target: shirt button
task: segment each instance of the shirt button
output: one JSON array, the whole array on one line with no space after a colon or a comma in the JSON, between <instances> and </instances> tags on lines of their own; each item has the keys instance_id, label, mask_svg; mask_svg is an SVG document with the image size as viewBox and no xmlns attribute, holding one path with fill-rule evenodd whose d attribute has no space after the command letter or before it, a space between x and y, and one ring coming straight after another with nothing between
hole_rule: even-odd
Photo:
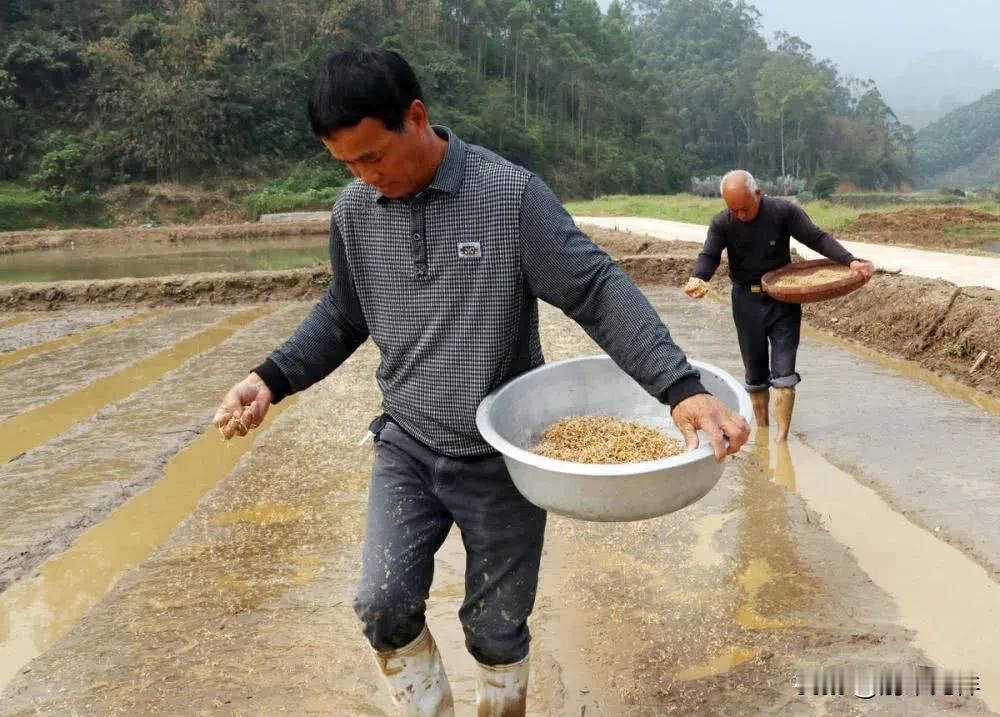
<instances>
[{"instance_id":1,"label":"shirt button","mask_svg":"<svg viewBox=\"0 0 1000 717\"><path fill-rule=\"evenodd\" d=\"M421 234L419 233L414 233L413 236L414 241L418 242L421 241Z\"/></svg>"}]
</instances>

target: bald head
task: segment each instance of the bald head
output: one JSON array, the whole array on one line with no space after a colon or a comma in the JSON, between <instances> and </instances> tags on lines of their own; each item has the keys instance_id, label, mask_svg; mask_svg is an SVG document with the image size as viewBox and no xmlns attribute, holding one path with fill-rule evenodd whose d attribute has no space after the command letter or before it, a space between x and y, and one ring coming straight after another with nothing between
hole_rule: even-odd
<instances>
[{"instance_id":1,"label":"bald head","mask_svg":"<svg viewBox=\"0 0 1000 717\"><path fill-rule=\"evenodd\" d=\"M721 194L733 216L741 222L750 222L754 220L759 212L761 192L754 178L749 172L742 170L734 170L724 176L721 185Z\"/></svg>"}]
</instances>

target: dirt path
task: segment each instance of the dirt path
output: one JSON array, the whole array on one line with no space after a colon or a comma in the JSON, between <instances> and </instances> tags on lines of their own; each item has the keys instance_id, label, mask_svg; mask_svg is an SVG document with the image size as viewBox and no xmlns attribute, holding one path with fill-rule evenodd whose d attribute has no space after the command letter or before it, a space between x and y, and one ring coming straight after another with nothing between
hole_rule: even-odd
<instances>
[{"instance_id":1,"label":"dirt path","mask_svg":"<svg viewBox=\"0 0 1000 717\"><path fill-rule=\"evenodd\" d=\"M843 240L843 244L856 256L866 258L880 267L900 270L907 275L947 281L959 286L984 287L1000 290L1000 258L985 256L973 256ZM580 224L631 232L665 240L689 242L702 244L705 240L706 226L661 220L633 217L599 217L577 216L575 220ZM821 256L796 242L793 247L808 260Z\"/></svg>"}]
</instances>

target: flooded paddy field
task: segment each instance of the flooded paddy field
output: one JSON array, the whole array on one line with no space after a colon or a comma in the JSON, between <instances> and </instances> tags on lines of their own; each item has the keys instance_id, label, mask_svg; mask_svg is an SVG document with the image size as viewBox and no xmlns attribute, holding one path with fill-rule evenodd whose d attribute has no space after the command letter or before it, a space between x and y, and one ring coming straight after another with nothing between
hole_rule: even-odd
<instances>
[{"instance_id":1,"label":"flooded paddy field","mask_svg":"<svg viewBox=\"0 0 1000 717\"><path fill-rule=\"evenodd\" d=\"M123 255L120 247L84 244L34 251L0 254L0 282L6 283L59 281L66 280L132 278L196 273L294 269L328 264L328 239L323 236L277 239L240 239L191 241L150 246L143 250Z\"/></svg>"},{"instance_id":2,"label":"flooded paddy field","mask_svg":"<svg viewBox=\"0 0 1000 717\"><path fill-rule=\"evenodd\" d=\"M55 312L7 312L0 319L0 414L0 715L384 715L392 713L351 605L360 558L371 447L355 445L381 404L374 378L378 352L369 341L330 378L273 408L262 430L224 445L208 424L222 394L295 328L312 303L279 301L195 306L66 306ZM779 447L763 428L728 466L718 486L698 503L671 516L629 524L590 524L550 515L535 614L529 715L983 715L1000 711L1000 567L996 507L1000 502L1000 411L955 386L826 336L810 334L803 341L793 441ZM868 665L977 671L983 681L980 696L827 697L796 694L796 672ZM464 550L454 531L439 553L428 615L449 672L459 715L474 714L474 674L456 615L463 595ZM691 302L676 289L646 283L643 288L687 353L742 375L729 306L719 301ZM585 333L559 311L541 306L542 341L550 361L599 351Z\"/></svg>"}]
</instances>

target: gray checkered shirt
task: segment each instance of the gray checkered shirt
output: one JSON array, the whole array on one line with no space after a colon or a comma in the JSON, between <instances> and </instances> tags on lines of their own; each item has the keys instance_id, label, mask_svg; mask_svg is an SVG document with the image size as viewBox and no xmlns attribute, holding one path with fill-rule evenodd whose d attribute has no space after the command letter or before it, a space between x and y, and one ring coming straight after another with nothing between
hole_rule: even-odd
<instances>
[{"instance_id":1,"label":"gray checkered shirt","mask_svg":"<svg viewBox=\"0 0 1000 717\"><path fill-rule=\"evenodd\" d=\"M552 191L537 177L482 147L466 144L445 128L434 128L449 144L432 184L418 195L392 200L358 180L346 187L333 208L330 244L333 278L327 293L289 339L256 369L278 400L329 375L371 335L382 357L376 374L386 412L412 436L440 454L452 456L476 456L494 453L475 428L475 412L482 398L509 379L544 362L539 336L537 298L552 303L581 325L595 341L651 394L671 405L704 389L690 364L642 293L612 259L577 228Z\"/></svg>"}]
</instances>

